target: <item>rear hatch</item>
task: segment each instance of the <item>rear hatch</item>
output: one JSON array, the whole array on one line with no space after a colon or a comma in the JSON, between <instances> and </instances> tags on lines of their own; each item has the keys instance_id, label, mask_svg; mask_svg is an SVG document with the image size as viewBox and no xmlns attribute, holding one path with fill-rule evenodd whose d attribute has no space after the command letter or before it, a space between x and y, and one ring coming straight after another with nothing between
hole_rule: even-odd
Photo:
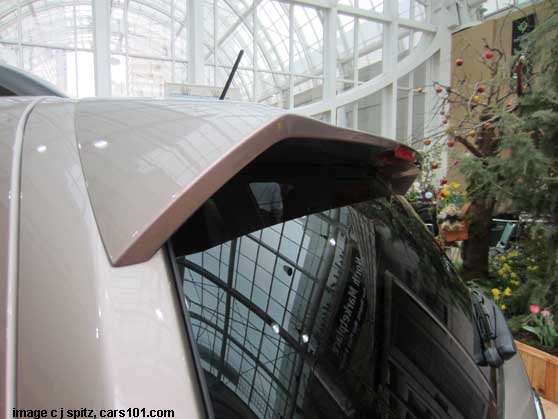
<instances>
[{"instance_id":1,"label":"rear hatch","mask_svg":"<svg viewBox=\"0 0 558 419\"><path fill-rule=\"evenodd\" d=\"M203 390L209 417L227 418L496 418L496 403L488 372L478 368L473 359L473 331L469 295L466 288L418 218L409 212L407 204L400 196L414 177L405 175L416 169L413 150L383 147L378 144L327 139L286 138L255 157L208 198L172 236L168 248L190 342L198 363L199 383Z\"/></svg>"}]
</instances>

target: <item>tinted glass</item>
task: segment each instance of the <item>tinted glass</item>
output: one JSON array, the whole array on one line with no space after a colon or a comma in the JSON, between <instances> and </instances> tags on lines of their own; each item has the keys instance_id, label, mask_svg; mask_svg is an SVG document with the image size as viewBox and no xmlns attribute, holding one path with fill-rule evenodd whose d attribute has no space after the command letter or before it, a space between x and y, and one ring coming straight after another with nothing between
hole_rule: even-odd
<instances>
[{"instance_id":1,"label":"tinted glass","mask_svg":"<svg viewBox=\"0 0 558 419\"><path fill-rule=\"evenodd\" d=\"M470 296L422 224L372 176L356 175L339 170L298 180L285 174L269 177L239 175L206 203L172 240L184 298L188 300L189 316L216 417L222 418L495 418L495 402L488 381L472 360L473 330L470 315Z\"/></svg>"}]
</instances>

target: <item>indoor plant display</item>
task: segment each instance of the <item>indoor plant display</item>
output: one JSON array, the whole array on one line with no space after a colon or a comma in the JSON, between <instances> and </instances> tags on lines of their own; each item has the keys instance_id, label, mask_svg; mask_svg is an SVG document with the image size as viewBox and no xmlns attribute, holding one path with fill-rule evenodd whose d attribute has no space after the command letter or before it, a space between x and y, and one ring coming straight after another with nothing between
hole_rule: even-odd
<instances>
[{"instance_id":1,"label":"indoor plant display","mask_svg":"<svg viewBox=\"0 0 558 419\"><path fill-rule=\"evenodd\" d=\"M558 348L558 325L554 316L549 310L541 310L539 306L535 305L530 306L531 315L528 319L528 324L523 325L523 329L537 336L541 345L551 348Z\"/></svg>"},{"instance_id":2,"label":"indoor plant display","mask_svg":"<svg viewBox=\"0 0 558 419\"><path fill-rule=\"evenodd\" d=\"M539 344L528 344L516 341L516 345L521 355L531 384L541 396L550 401L556 403L558 402L558 387L556 383L556 378L558 374L558 356L552 354L558 353L558 328L556 324L556 316L552 314L549 310L542 310L538 305L531 305L530 309L531 313L527 320L528 324L524 325L523 329L531 333L538 338Z\"/></svg>"},{"instance_id":3,"label":"indoor plant display","mask_svg":"<svg viewBox=\"0 0 558 419\"><path fill-rule=\"evenodd\" d=\"M451 242L467 240L468 236L467 224L462 211L459 210L455 204L449 204L441 210L438 216L438 223L441 234L445 242Z\"/></svg>"}]
</instances>

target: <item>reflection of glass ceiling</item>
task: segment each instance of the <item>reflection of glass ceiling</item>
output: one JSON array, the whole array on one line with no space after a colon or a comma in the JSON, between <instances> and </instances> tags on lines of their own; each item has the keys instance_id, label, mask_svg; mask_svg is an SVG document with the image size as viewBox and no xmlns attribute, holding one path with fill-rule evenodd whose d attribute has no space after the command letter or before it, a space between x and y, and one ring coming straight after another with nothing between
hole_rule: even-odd
<instances>
[{"instance_id":1,"label":"reflection of glass ceiling","mask_svg":"<svg viewBox=\"0 0 558 419\"><path fill-rule=\"evenodd\" d=\"M380 197L354 207L343 207L280 222L229 240L229 236L243 233L219 228L225 220L243 222L239 219L226 217L217 194L194 225L204 219L207 226L193 238L188 227L176 238L178 277L191 321L193 335L216 417L323 419L342 418L411 417L397 412L435 412L425 417L482 418L492 394L487 379L488 371L463 366L464 351L474 352L468 293L437 250L422 226L394 202ZM263 220L270 216L272 209L288 208L293 203L279 193L254 197ZM194 243L196 254L183 250ZM199 252L206 244L213 243L213 247ZM242 211L257 217L246 207Z\"/></svg>"}]
</instances>

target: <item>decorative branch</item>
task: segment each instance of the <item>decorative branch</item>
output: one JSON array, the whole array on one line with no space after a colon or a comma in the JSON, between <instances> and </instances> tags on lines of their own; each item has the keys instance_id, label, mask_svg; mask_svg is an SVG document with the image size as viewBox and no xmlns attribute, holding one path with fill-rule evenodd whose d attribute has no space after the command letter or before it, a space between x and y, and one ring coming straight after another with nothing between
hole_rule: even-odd
<instances>
[{"instance_id":1,"label":"decorative branch","mask_svg":"<svg viewBox=\"0 0 558 419\"><path fill-rule=\"evenodd\" d=\"M458 136L454 136L455 140L457 141L465 147L472 154L477 157L481 158L485 156L473 145L469 143L467 139L466 139L461 136L457 135Z\"/></svg>"}]
</instances>

